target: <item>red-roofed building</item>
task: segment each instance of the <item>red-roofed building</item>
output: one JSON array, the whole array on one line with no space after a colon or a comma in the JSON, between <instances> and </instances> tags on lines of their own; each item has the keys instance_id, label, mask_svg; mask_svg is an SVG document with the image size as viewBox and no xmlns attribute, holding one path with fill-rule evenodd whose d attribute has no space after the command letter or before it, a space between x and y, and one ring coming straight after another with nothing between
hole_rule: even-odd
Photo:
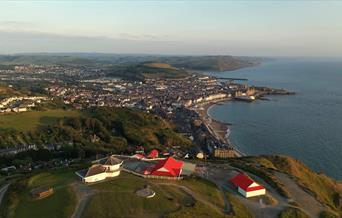
<instances>
[{"instance_id":1,"label":"red-roofed building","mask_svg":"<svg viewBox=\"0 0 342 218\"><path fill-rule=\"evenodd\" d=\"M177 177L181 175L182 169L184 163L181 161L175 160L175 159L171 157L167 157L169 158L160 161L155 165L151 171L150 175L161 176L173 177Z\"/></svg>"},{"instance_id":2,"label":"red-roofed building","mask_svg":"<svg viewBox=\"0 0 342 218\"><path fill-rule=\"evenodd\" d=\"M157 158L159 154L158 150L154 149L146 156L149 158Z\"/></svg>"},{"instance_id":3,"label":"red-roofed building","mask_svg":"<svg viewBox=\"0 0 342 218\"><path fill-rule=\"evenodd\" d=\"M229 181L235 185L238 189L238 192L242 195L247 198L256 196L265 195L266 193L266 189L262 186L257 183L248 176L242 173L241 173L229 180Z\"/></svg>"}]
</instances>

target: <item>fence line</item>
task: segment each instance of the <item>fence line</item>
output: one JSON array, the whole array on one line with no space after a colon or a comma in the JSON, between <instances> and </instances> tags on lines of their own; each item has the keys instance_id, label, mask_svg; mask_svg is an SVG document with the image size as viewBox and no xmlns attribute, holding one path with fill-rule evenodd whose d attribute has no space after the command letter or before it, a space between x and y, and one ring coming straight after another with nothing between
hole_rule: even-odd
<instances>
[{"instance_id":1,"label":"fence line","mask_svg":"<svg viewBox=\"0 0 342 218\"><path fill-rule=\"evenodd\" d=\"M177 180L181 180L184 178L182 177L173 177L161 176L151 175L147 175L141 174L131 170L123 168L122 170L124 171L135 175L138 176L145 178L156 179Z\"/></svg>"}]
</instances>

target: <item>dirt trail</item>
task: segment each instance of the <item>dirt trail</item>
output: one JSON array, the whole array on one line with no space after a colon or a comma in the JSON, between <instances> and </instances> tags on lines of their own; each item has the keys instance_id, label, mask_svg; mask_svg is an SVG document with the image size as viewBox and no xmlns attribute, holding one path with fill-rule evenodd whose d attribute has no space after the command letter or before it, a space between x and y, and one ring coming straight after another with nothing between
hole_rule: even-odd
<instances>
[{"instance_id":1,"label":"dirt trail","mask_svg":"<svg viewBox=\"0 0 342 218\"><path fill-rule=\"evenodd\" d=\"M279 179L286 187L286 188L289 192L293 200L299 204L300 208L302 208L310 217L314 218L319 217L319 213L326 208L320 203L312 196L308 193L303 190L298 184L287 175L282 173L277 173L275 174Z\"/></svg>"},{"instance_id":2,"label":"dirt trail","mask_svg":"<svg viewBox=\"0 0 342 218\"><path fill-rule=\"evenodd\" d=\"M10 184L5 184L7 185L2 186L0 190L0 206L2 202L2 200Z\"/></svg>"},{"instance_id":3,"label":"dirt trail","mask_svg":"<svg viewBox=\"0 0 342 218\"><path fill-rule=\"evenodd\" d=\"M78 200L75 210L71 218L81 218L83 212L85 208L91 197L92 196L96 194L96 192L94 191L89 187L83 184L79 183L73 183L72 186L77 196Z\"/></svg>"}]
</instances>

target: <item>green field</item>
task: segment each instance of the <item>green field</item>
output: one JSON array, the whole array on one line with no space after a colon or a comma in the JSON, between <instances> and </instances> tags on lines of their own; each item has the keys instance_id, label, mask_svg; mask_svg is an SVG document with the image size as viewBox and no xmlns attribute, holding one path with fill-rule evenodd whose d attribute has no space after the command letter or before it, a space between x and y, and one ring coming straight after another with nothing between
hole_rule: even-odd
<instances>
[{"instance_id":1,"label":"green field","mask_svg":"<svg viewBox=\"0 0 342 218\"><path fill-rule=\"evenodd\" d=\"M76 177L73 171L58 171L51 173L41 173L24 180L25 186L16 191L10 190L11 194L9 196L9 206L6 213L8 218L69 218L73 212L77 202L76 196L71 187L70 184L75 181ZM34 200L30 195L30 191L34 188L43 186L54 187L54 194L46 198L38 200Z\"/></svg>"},{"instance_id":2,"label":"green field","mask_svg":"<svg viewBox=\"0 0 342 218\"><path fill-rule=\"evenodd\" d=\"M109 181L87 186L92 190L88 193L93 193L81 215L82 218L99 218L122 217L156 217L179 218L202 217L232 218L239 217L253 217L243 205L236 199L231 196L227 196L231 202L234 210L243 216L229 216L224 213L224 204L223 195L214 184L198 178L186 179L183 181L177 181L146 179L122 172L120 176ZM8 204L5 217L14 218L65 218L70 217L75 210L77 202L77 198L73 188L71 188L71 184L77 181L75 174L71 171L59 171L39 173L25 180L20 181L21 186L16 185L16 189L11 188L10 193L7 197ZM53 195L41 200L33 200L29 193L34 187L49 186L54 187L55 191ZM153 198L146 199L135 194L137 190L142 188L148 184L156 194Z\"/></svg>"},{"instance_id":3,"label":"green field","mask_svg":"<svg viewBox=\"0 0 342 218\"><path fill-rule=\"evenodd\" d=\"M34 130L40 125L46 125L53 124L58 118L67 117L75 117L80 116L80 112L76 111L70 111L59 109L57 110L37 111L33 111L25 112L17 114L10 114L0 115L0 128L11 128L15 129L19 131L25 131Z\"/></svg>"},{"instance_id":4,"label":"green field","mask_svg":"<svg viewBox=\"0 0 342 218\"><path fill-rule=\"evenodd\" d=\"M109 182L90 186L99 192L91 200L83 213L83 218L133 217L139 214L139 217L167 217L171 218L176 217L226 217L223 213L223 200L216 194L220 191L210 184L210 188L205 188L208 184L202 180L193 180L177 182L173 181L157 180L148 180L128 174L123 173L120 177ZM148 183L156 193L155 198L147 199L135 195L135 191L143 187ZM198 201L192 196L181 189L183 185L197 191L196 197L199 197L208 203L204 204L202 201ZM206 195L213 190L214 195ZM217 205L217 207L210 206Z\"/></svg>"}]
</instances>

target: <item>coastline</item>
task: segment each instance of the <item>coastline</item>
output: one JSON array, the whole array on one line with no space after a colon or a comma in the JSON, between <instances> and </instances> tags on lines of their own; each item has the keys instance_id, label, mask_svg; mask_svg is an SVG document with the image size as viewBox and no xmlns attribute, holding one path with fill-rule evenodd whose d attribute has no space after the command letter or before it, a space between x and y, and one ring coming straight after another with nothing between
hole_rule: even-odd
<instances>
[{"instance_id":1,"label":"coastline","mask_svg":"<svg viewBox=\"0 0 342 218\"><path fill-rule=\"evenodd\" d=\"M203 122L213 136L223 144L225 144L233 148L236 156L237 157L246 156L242 152L238 150L236 146L230 142L229 138L230 128L231 124L219 121L210 116L209 111L213 106L219 103L224 102L230 101L233 99L229 98L225 98L214 101L207 102L196 105L196 108L193 108L201 118Z\"/></svg>"}]
</instances>

